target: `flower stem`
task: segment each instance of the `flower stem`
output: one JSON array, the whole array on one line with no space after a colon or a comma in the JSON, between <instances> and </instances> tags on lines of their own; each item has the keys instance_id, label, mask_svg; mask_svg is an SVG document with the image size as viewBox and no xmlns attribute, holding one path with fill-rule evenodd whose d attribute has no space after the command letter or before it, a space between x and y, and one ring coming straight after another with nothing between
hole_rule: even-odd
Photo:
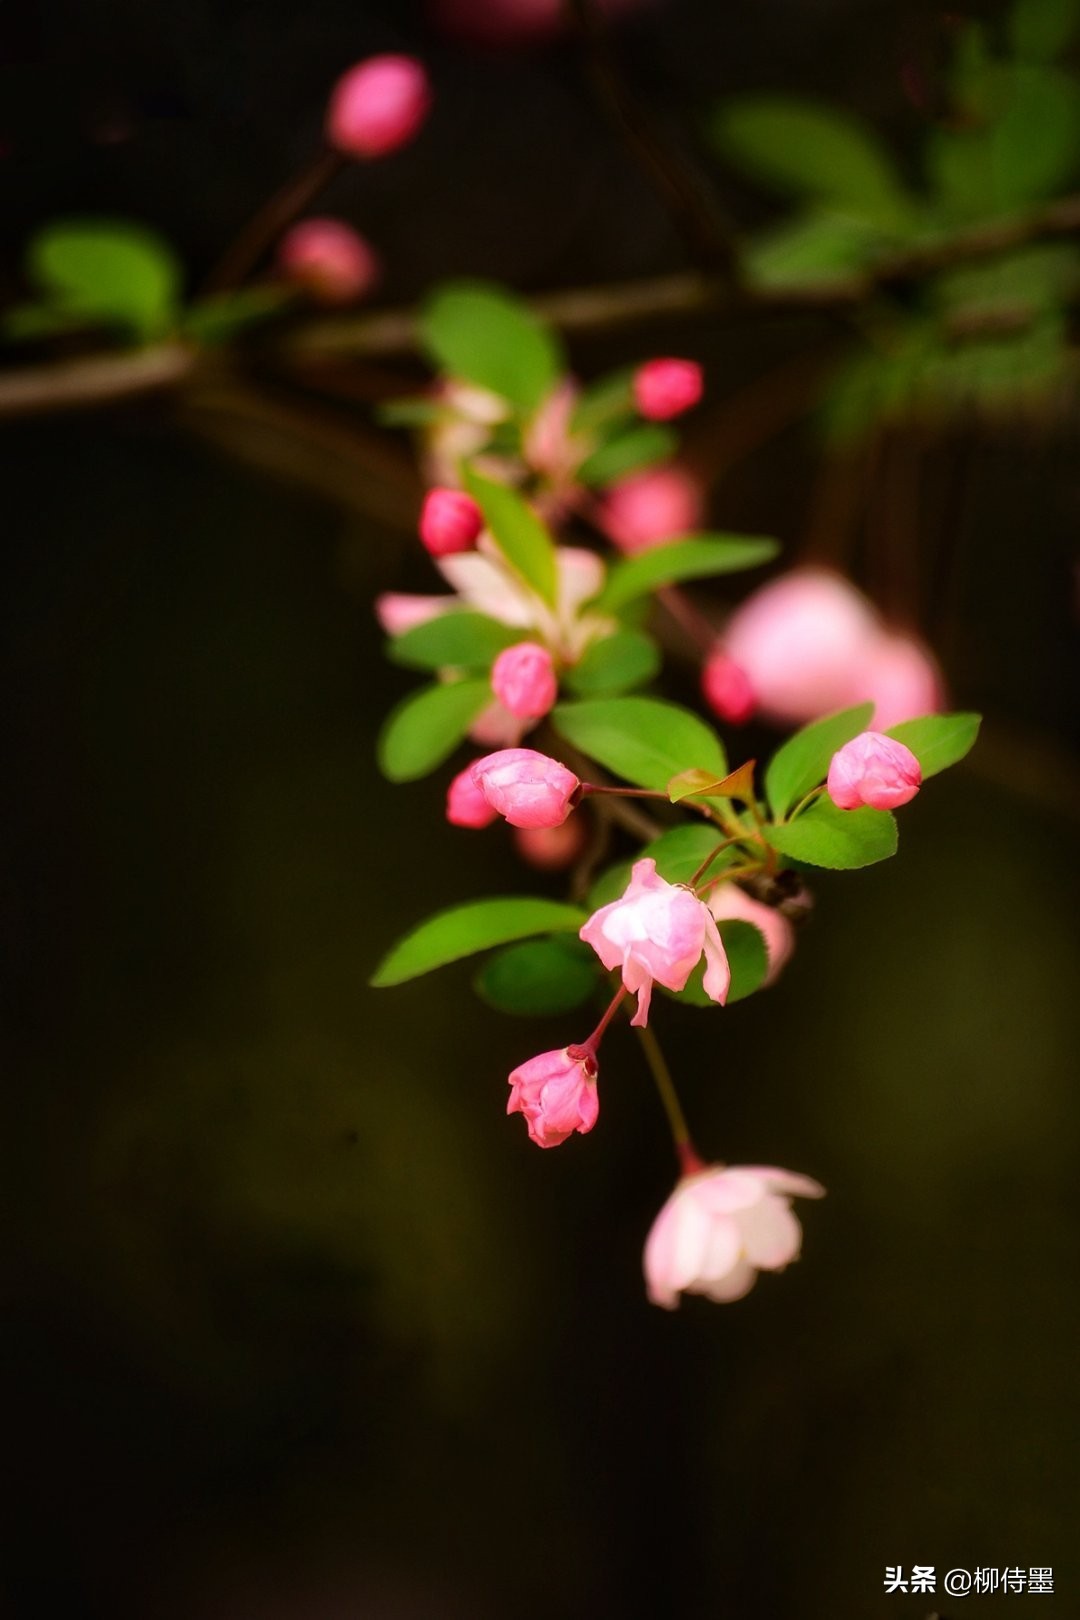
<instances>
[{"instance_id":1,"label":"flower stem","mask_svg":"<svg viewBox=\"0 0 1080 1620\"><path fill-rule=\"evenodd\" d=\"M637 788L622 787L585 782L581 782L579 791L581 795L594 794L658 799L670 802L668 794L662 791Z\"/></svg>"},{"instance_id":2,"label":"flower stem","mask_svg":"<svg viewBox=\"0 0 1080 1620\"><path fill-rule=\"evenodd\" d=\"M584 1042L575 1044L570 1050L574 1052L588 1053L594 1056L606 1030L627 992L624 986L620 985L596 1028Z\"/></svg>"},{"instance_id":3,"label":"flower stem","mask_svg":"<svg viewBox=\"0 0 1080 1620\"><path fill-rule=\"evenodd\" d=\"M637 1027L637 1033L661 1100L671 1131L676 1152L685 1170L689 1157L700 1163L693 1148L688 1125L680 1103L670 1071L654 1033L648 1026Z\"/></svg>"}]
</instances>

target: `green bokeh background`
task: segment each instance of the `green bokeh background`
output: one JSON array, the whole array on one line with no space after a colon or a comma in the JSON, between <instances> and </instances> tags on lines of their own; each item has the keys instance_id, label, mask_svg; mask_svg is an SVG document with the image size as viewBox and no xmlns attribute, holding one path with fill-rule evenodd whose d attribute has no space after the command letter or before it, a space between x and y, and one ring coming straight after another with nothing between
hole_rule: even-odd
<instances>
[{"instance_id":1,"label":"green bokeh background","mask_svg":"<svg viewBox=\"0 0 1080 1620\"><path fill-rule=\"evenodd\" d=\"M957 705L988 710L984 758L932 784L903 815L900 859L873 871L821 879L814 914L780 986L723 1016L658 1007L662 1035L706 1152L812 1172L830 1196L807 1211L804 1261L729 1310L692 1300L671 1317L644 1303L639 1250L673 1173L661 1115L633 1041L619 1028L605 1047L600 1129L540 1155L504 1114L507 1071L568 1029L499 1018L474 1001L467 965L389 992L364 987L376 960L405 925L440 905L523 882L504 829L469 836L442 821L443 778L391 788L372 760L379 719L412 678L384 664L369 605L378 590L426 584L410 535L278 482L181 433L165 403L4 429L9 541L4 611L14 722L8 754L9 859L3 932L11 995L8 1083L10 1547L6 1613L285 1620L623 1615L838 1620L926 1614L936 1600L882 1596L885 1564L1056 1566L1058 1597L971 1598L973 1614L1076 1614L1075 930L1065 733L1070 541L1080 496L1067 439L948 443L935 452L940 479L962 454L969 549L945 654ZM115 151L68 127L40 139L32 185L22 168L10 229L90 204L150 215L198 264L317 120L320 83L366 50L410 45L434 52L453 109L477 92L509 152L457 133L485 192L462 205L481 233L422 231L382 176L356 181L398 253L388 296L404 298L434 276L482 267L530 285L652 270L678 261L667 227L592 116L569 54L480 59L435 43L411 8L316 6L188 16L143 59L144 24L107 4L87 78L131 99L173 75L190 99L182 115L147 115ZM901 6L769 4L739 23L734 66L689 69L727 33L710 6L687 4L632 34L628 49L675 121L679 97L780 80L889 106L886 66L852 89L881 29L906 25ZM786 445L718 492L716 519L795 536L806 447ZM550 165L519 108L546 118L556 156L582 152L576 220L528 183ZM421 211L461 155L450 145L427 171L417 150L396 178ZM239 112L193 70L209 41L241 63ZM274 121L285 88L251 89L289 41L297 59L293 123ZM664 341L701 344L711 366L748 364L729 336L674 326ZM230 118L248 137L233 157L211 137ZM574 353L586 371L611 357L602 344ZM215 152L203 210L191 195ZM591 222L585 180L605 198Z\"/></svg>"}]
</instances>

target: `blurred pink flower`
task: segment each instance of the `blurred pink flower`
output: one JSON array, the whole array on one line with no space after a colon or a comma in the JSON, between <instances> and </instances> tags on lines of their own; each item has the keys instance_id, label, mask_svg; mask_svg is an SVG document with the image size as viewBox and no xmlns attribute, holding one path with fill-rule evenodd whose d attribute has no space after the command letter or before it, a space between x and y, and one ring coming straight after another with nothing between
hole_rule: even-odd
<instances>
[{"instance_id":1,"label":"blurred pink flower","mask_svg":"<svg viewBox=\"0 0 1080 1620\"><path fill-rule=\"evenodd\" d=\"M580 817L575 816L554 827L546 828L516 828L513 835L514 844L520 856L531 865L542 870L562 870L571 865L583 851L587 836L586 827Z\"/></svg>"},{"instance_id":2,"label":"blurred pink flower","mask_svg":"<svg viewBox=\"0 0 1080 1620\"><path fill-rule=\"evenodd\" d=\"M832 757L827 778L827 792L839 809L849 810L864 806L880 809L893 809L910 801L918 793L922 779L921 767L915 755L901 742L874 731L865 731L846 744Z\"/></svg>"},{"instance_id":3,"label":"blurred pink flower","mask_svg":"<svg viewBox=\"0 0 1080 1620\"><path fill-rule=\"evenodd\" d=\"M558 696L558 685L550 652L544 647L532 642L522 642L500 652L493 663L491 678L492 688L497 698L512 715L520 719L538 720L552 708Z\"/></svg>"},{"instance_id":4,"label":"blurred pink flower","mask_svg":"<svg viewBox=\"0 0 1080 1620\"><path fill-rule=\"evenodd\" d=\"M878 729L887 730L905 720L937 712L944 706L943 686L937 665L928 650L909 636L898 634L881 634L873 644L863 670L859 701L871 700L874 704L873 722Z\"/></svg>"},{"instance_id":5,"label":"blurred pink flower","mask_svg":"<svg viewBox=\"0 0 1080 1620\"><path fill-rule=\"evenodd\" d=\"M703 521L704 501L700 483L686 470L673 464L642 471L613 485L597 508L597 521L613 543L628 554L648 549L699 529Z\"/></svg>"},{"instance_id":6,"label":"blurred pink flower","mask_svg":"<svg viewBox=\"0 0 1080 1620\"><path fill-rule=\"evenodd\" d=\"M709 892L706 903L717 922L727 919L743 920L757 927L764 937L769 965L764 984L771 985L794 950L795 934L791 921L778 910L755 899L735 882L727 881L719 884Z\"/></svg>"},{"instance_id":7,"label":"blurred pink flower","mask_svg":"<svg viewBox=\"0 0 1080 1620\"><path fill-rule=\"evenodd\" d=\"M453 35L483 44L507 46L532 43L555 37L566 29L568 20L565 0L429 0L428 9L434 22ZM599 9L612 18L640 9L649 0L598 0Z\"/></svg>"},{"instance_id":8,"label":"blurred pink flower","mask_svg":"<svg viewBox=\"0 0 1080 1620\"><path fill-rule=\"evenodd\" d=\"M353 157L368 159L386 155L413 139L429 115L432 97L428 77L422 63L410 56L389 54L372 57L349 69L335 85L329 102L326 124L327 139L337 150Z\"/></svg>"},{"instance_id":9,"label":"blurred pink flower","mask_svg":"<svg viewBox=\"0 0 1080 1620\"><path fill-rule=\"evenodd\" d=\"M431 555L437 557L451 555L472 549L483 528L483 516L479 507L472 497L459 490L439 487L428 491L422 506L419 523L419 532L422 543Z\"/></svg>"},{"instance_id":10,"label":"blurred pink flower","mask_svg":"<svg viewBox=\"0 0 1080 1620\"><path fill-rule=\"evenodd\" d=\"M497 819L497 812L489 802L474 779L471 764L455 777L448 786L446 814L450 824L474 829L485 827Z\"/></svg>"},{"instance_id":11,"label":"blurred pink flower","mask_svg":"<svg viewBox=\"0 0 1080 1620\"><path fill-rule=\"evenodd\" d=\"M642 364L634 374L632 387L635 403L640 414L649 420L662 421L681 415L699 402L703 392L703 375L701 366L694 361L672 358L657 358Z\"/></svg>"},{"instance_id":12,"label":"blurred pink flower","mask_svg":"<svg viewBox=\"0 0 1080 1620\"><path fill-rule=\"evenodd\" d=\"M282 238L277 251L278 264L288 279L306 288L314 298L327 304L343 304L359 298L373 287L379 277L379 263L373 249L360 235L344 222L329 218L310 218L295 224Z\"/></svg>"},{"instance_id":13,"label":"blurred pink flower","mask_svg":"<svg viewBox=\"0 0 1080 1620\"><path fill-rule=\"evenodd\" d=\"M548 1148L561 1144L575 1131L586 1133L594 1127L598 1118L597 1063L592 1053L583 1048L566 1048L542 1053L516 1068L509 1077L511 1092L506 1113L520 1112L525 1116L531 1140L541 1147Z\"/></svg>"},{"instance_id":14,"label":"blurred pink flower","mask_svg":"<svg viewBox=\"0 0 1080 1620\"><path fill-rule=\"evenodd\" d=\"M825 1189L808 1177L772 1167L711 1167L681 1179L657 1217L646 1241L643 1260L648 1297L655 1304L671 1310L678 1305L680 1293L700 1293L717 1302L735 1301L750 1292L759 1270L779 1271L799 1256L802 1230L791 1209L791 1196L822 1197Z\"/></svg>"},{"instance_id":15,"label":"blurred pink flower","mask_svg":"<svg viewBox=\"0 0 1080 1620\"><path fill-rule=\"evenodd\" d=\"M632 1025L646 1025L654 980L674 992L683 989L704 951L706 966L704 989L720 1005L725 1002L731 978L726 956L711 912L687 889L667 882L658 875L654 860L645 857L634 864L630 882L621 898L599 909L580 930L580 937L595 950L606 969L621 968L624 988L639 997Z\"/></svg>"},{"instance_id":16,"label":"blurred pink flower","mask_svg":"<svg viewBox=\"0 0 1080 1620\"><path fill-rule=\"evenodd\" d=\"M755 705L753 689L743 667L718 647L708 656L702 670L702 691L708 705L719 718L736 725L745 724L753 714Z\"/></svg>"},{"instance_id":17,"label":"blurred pink flower","mask_svg":"<svg viewBox=\"0 0 1080 1620\"><path fill-rule=\"evenodd\" d=\"M556 827L565 821L573 806L571 802L580 784L578 778L561 763L535 750L511 747L483 757L471 766L472 779L493 809L515 827L533 829Z\"/></svg>"}]
</instances>

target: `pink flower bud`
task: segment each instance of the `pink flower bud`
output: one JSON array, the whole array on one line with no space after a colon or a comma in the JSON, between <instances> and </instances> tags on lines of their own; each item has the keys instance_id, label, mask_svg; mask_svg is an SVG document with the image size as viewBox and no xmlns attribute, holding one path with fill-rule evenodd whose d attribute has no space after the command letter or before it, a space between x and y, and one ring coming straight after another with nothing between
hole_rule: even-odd
<instances>
[{"instance_id":1,"label":"pink flower bud","mask_svg":"<svg viewBox=\"0 0 1080 1620\"><path fill-rule=\"evenodd\" d=\"M671 358L651 360L638 368L633 377L633 395L639 413L647 419L659 421L671 419L683 413L698 403L703 393L703 370L696 362Z\"/></svg>"},{"instance_id":2,"label":"pink flower bud","mask_svg":"<svg viewBox=\"0 0 1080 1620\"><path fill-rule=\"evenodd\" d=\"M517 828L514 833L514 843L519 855L531 865L542 870L562 870L571 865L583 851L587 836L585 826L579 818L572 818L555 827L535 828Z\"/></svg>"},{"instance_id":3,"label":"pink flower bud","mask_svg":"<svg viewBox=\"0 0 1080 1620\"><path fill-rule=\"evenodd\" d=\"M921 767L915 755L903 744L878 732L865 731L846 744L832 757L827 778L827 791L838 808L849 811L863 805L879 809L891 809L909 802L919 790L922 779Z\"/></svg>"},{"instance_id":4,"label":"pink flower bud","mask_svg":"<svg viewBox=\"0 0 1080 1620\"><path fill-rule=\"evenodd\" d=\"M354 66L339 79L332 93L327 114L326 133L330 144L346 155L358 158L375 158L389 153L413 139L425 120L431 107L431 90L424 67L416 58L392 54L373 57Z\"/></svg>"},{"instance_id":5,"label":"pink flower bud","mask_svg":"<svg viewBox=\"0 0 1080 1620\"><path fill-rule=\"evenodd\" d=\"M757 927L764 937L768 962L768 969L764 982L765 986L772 984L794 949L795 933L791 921L778 909L755 899L735 882L725 881L710 891L706 902L713 916L718 922L729 919L746 921Z\"/></svg>"},{"instance_id":6,"label":"pink flower bud","mask_svg":"<svg viewBox=\"0 0 1080 1620\"><path fill-rule=\"evenodd\" d=\"M634 553L666 542L700 528L703 518L703 498L699 482L684 469L672 465L648 469L615 484L608 491L598 513L600 525L615 545L625 552Z\"/></svg>"},{"instance_id":7,"label":"pink flower bud","mask_svg":"<svg viewBox=\"0 0 1080 1620\"><path fill-rule=\"evenodd\" d=\"M491 683L496 697L513 716L530 720L539 719L551 709L557 699L558 685L550 652L538 643L523 642L504 650L496 658L492 668Z\"/></svg>"},{"instance_id":8,"label":"pink flower bud","mask_svg":"<svg viewBox=\"0 0 1080 1620\"><path fill-rule=\"evenodd\" d=\"M736 725L746 724L755 709L754 693L747 675L740 665L718 647L710 654L703 667L702 676L702 691L709 706L720 718Z\"/></svg>"},{"instance_id":9,"label":"pink flower bud","mask_svg":"<svg viewBox=\"0 0 1080 1620\"><path fill-rule=\"evenodd\" d=\"M367 293L378 279L379 265L375 253L359 234L342 222L328 218L311 218L294 225L283 237L278 249L278 263L288 278L304 287L318 300L327 304L344 304Z\"/></svg>"},{"instance_id":10,"label":"pink flower bud","mask_svg":"<svg viewBox=\"0 0 1080 1620\"><path fill-rule=\"evenodd\" d=\"M448 787L446 813L448 821L453 825L471 828L482 828L497 819L497 813L474 780L472 766L468 766L454 778Z\"/></svg>"},{"instance_id":11,"label":"pink flower bud","mask_svg":"<svg viewBox=\"0 0 1080 1620\"><path fill-rule=\"evenodd\" d=\"M515 1069L508 1078L512 1091L506 1113L520 1112L525 1116L531 1140L542 1148L558 1146L575 1131L585 1133L592 1129L598 1118L597 1062L587 1049L571 1047L542 1053Z\"/></svg>"},{"instance_id":12,"label":"pink flower bud","mask_svg":"<svg viewBox=\"0 0 1080 1620\"><path fill-rule=\"evenodd\" d=\"M474 780L491 806L513 826L530 829L554 827L563 824L573 807L572 801L580 785L579 779L561 763L534 750L523 748L511 748L498 751L476 761L471 768Z\"/></svg>"},{"instance_id":13,"label":"pink flower bud","mask_svg":"<svg viewBox=\"0 0 1080 1620\"><path fill-rule=\"evenodd\" d=\"M630 883L620 899L599 909L580 930L580 937L595 950L606 969L621 968L624 988L639 997L632 1025L646 1025L654 980L674 992L683 989L704 951L706 963L703 985L708 996L723 1005L730 985L730 970L716 924L708 908L687 889L670 883L658 876L654 860L646 858L634 863Z\"/></svg>"},{"instance_id":14,"label":"pink flower bud","mask_svg":"<svg viewBox=\"0 0 1080 1620\"><path fill-rule=\"evenodd\" d=\"M447 488L436 488L429 491L424 499L419 522L419 533L422 542L432 556L441 557L471 550L484 526L483 514L474 499L464 492Z\"/></svg>"},{"instance_id":15,"label":"pink flower bud","mask_svg":"<svg viewBox=\"0 0 1080 1620\"><path fill-rule=\"evenodd\" d=\"M772 1167L712 1167L682 1179L656 1218L645 1244L643 1263L649 1301L670 1310L678 1306L680 1293L700 1293L717 1302L735 1301L749 1292L760 1270L779 1271L800 1255L802 1230L791 1209L791 1196L822 1197L825 1190L813 1179Z\"/></svg>"}]
</instances>

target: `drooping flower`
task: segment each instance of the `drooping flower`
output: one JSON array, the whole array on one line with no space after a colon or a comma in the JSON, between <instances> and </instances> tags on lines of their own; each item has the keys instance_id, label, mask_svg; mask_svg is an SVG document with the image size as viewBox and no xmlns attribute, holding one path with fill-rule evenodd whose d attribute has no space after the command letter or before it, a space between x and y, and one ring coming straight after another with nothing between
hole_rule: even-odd
<instances>
[{"instance_id":1,"label":"drooping flower","mask_svg":"<svg viewBox=\"0 0 1080 1620\"><path fill-rule=\"evenodd\" d=\"M688 471L675 465L647 469L621 480L609 488L597 511L598 522L613 543L627 554L646 550L697 530L703 521L704 503L700 484Z\"/></svg>"},{"instance_id":2,"label":"drooping flower","mask_svg":"<svg viewBox=\"0 0 1080 1620\"><path fill-rule=\"evenodd\" d=\"M580 786L579 779L559 762L532 749L512 748L495 752L476 761L470 768L472 779L490 806L512 826L529 829L549 828L562 825L572 809L574 796Z\"/></svg>"},{"instance_id":3,"label":"drooping flower","mask_svg":"<svg viewBox=\"0 0 1080 1620\"><path fill-rule=\"evenodd\" d=\"M592 1129L598 1118L597 1065L595 1057L589 1049L571 1047L542 1053L516 1068L509 1076L511 1092L506 1113L520 1112L526 1118L530 1139L540 1147L549 1148L562 1144L574 1131L585 1133Z\"/></svg>"},{"instance_id":4,"label":"drooping flower","mask_svg":"<svg viewBox=\"0 0 1080 1620\"><path fill-rule=\"evenodd\" d=\"M791 920L775 907L758 901L735 882L726 881L711 888L706 902L714 918L719 922L729 918L749 922L759 930L764 938L768 961L768 969L763 984L767 986L773 983L794 949L795 933Z\"/></svg>"},{"instance_id":5,"label":"drooping flower","mask_svg":"<svg viewBox=\"0 0 1080 1620\"><path fill-rule=\"evenodd\" d=\"M849 810L864 806L880 809L893 809L910 801L921 787L922 773L918 759L903 743L875 731L865 731L846 744L831 758L826 785L829 796L840 809Z\"/></svg>"},{"instance_id":6,"label":"drooping flower","mask_svg":"<svg viewBox=\"0 0 1080 1620\"><path fill-rule=\"evenodd\" d=\"M558 695L558 685L550 652L544 647L532 642L522 642L503 650L495 659L491 675L492 691L509 713L519 719L536 720L548 713L555 703Z\"/></svg>"},{"instance_id":7,"label":"drooping flower","mask_svg":"<svg viewBox=\"0 0 1080 1620\"><path fill-rule=\"evenodd\" d=\"M369 58L347 71L335 85L327 110L326 137L334 148L352 157L367 159L384 156L410 141L419 131L430 111L432 97L429 79L421 62L407 55L386 54Z\"/></svg>"},{"instance_id":8,"label":"drooping flower","mask_svg":"<svg viewBox=\"0 0 1080 1620\"><path fill-rule=\"evenodd\" d=\"M673 991L682 990L704 952L706 967L703 983L707 996L722 1005L727 997L731 973L714 919L707 906L687 889L667 882L657 874L655 861L645 857L634 864L629 885L621 898L599 909L580 930L580 938L593 947L606 969L621 968L624 988L639 998L632 1025L646 1025L654 981Z\"/></svg>"},{"instance_id":9,"label":"drooping flower","mask_svg":"<svg viewBox=\"0 0 1080 1620\"><path fill-rule=\"evenodd\" d=\"M441 487L428 490L422 506L419 523L419 535L424 546L433 557L441 557L461 553L472 549L484 526L483 514L475 500L463 491Z\"/></svg>"},{"instance_id":10,"label":"drooping flower","mask_svg":"<svg viewBox=\"0 0 1080 1620\"><path fill-rule=\"evenodd\" d=\"M306 288L315 299L326 304L343 304L359 298L373 287L379 277L379 261L373 249L356 231L342 221L330 218L309 218L294 225L282 238L277 251L278 264L289 280Z\"/></svg>"},{"instance_id":11,"label":"drooping flower","mask_svg":"<svg viewBox=\"0 0 1080 1620\"><path fill-rule=\"evenodd\" d=\"M635 403L640 414L647 419L659 421L673 418L683 413L698 403L703 394L703 376L701 366L694 361L672 358L659 358L646 362L633 373L632 389Z\"/></svg>"},{"instance_id":12,"label":"drooping flower","mask_svg":"<svg viewBox=\"0 0 1080 1620\"><path fill-rule=\"evenodd\" d=\"M790 1205L792 1196L822 1197L825 1190L812 1178L773 1167L712 1167L682 1178L656 1218L644 1247L643 1266L650 1302L671 1310L678 1305L680 1293L699 1293L719 1302L738 1300L751 1289L760 1270L779 1271L799 1256L802 1232Z\"/></svg>"}]
</instances>

